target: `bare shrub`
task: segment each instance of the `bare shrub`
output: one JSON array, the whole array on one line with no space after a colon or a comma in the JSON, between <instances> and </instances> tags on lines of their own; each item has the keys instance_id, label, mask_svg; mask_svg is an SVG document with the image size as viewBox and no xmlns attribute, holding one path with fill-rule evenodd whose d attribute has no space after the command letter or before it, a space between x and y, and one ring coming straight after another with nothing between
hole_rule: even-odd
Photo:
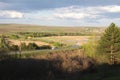
<instances>
[{"instance_id":1,"label":"bare shrub","mask_svg":"<svg viewBox=\"0 0 120 80\"><path fill-rule=\"evenodd\" d=\"M67 52L65 53L61 53L51 54L47 56L48 59L53 62L53 66L58 69L62 71L71 73L76 72L78 72L89 68L93 65L94 61L92 59L85 56L84 57L78 54L81 54L79 53L74 53L74 51L72 51L72 53Z\"/></svg>"}]
</instances>

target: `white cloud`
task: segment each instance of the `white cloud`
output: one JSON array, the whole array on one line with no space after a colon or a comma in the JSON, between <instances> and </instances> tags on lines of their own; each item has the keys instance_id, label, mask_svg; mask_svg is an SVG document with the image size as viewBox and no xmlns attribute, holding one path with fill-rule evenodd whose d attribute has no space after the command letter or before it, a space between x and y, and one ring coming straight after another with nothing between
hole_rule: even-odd
<instances>
[{"instance_id":1,"label":"white cloud","mask_svg":"<svg viewBox=\"0 0 120 80\"><path fill-rule=\"evenodd\" d=\"M69 19L73 20L71 19L76 20L74 19L78 20L91 19L105 18L107 16L104 14L109 13L116 13L120 12L120 6L116 5L110 5L106 6L89 6L85 7L79 6L70 6L66 7L58 8L48 10L44 10L28 13L24 13L26 19L27 18L34 19L45 20L49 20L64 19ZM9 13L9 17L14 18L21 18L23 17L23 13L14 11L6 11L5 14L7 13L7 16Z\"/></svg>"},{"instance_id":2,"label":"white cloud","mask_svg":"<svg viewBox=\"0 0 120 80\"><path fill-rule=\"evenodd\" d=\"M76 26L83 25L96 25L100 24L98 25L110 24L112 22L116 22L114 23L120 24L119 22L120 20L120 15L114 13L120 13L120 6L118 5L109 5L107 6L83 6L85 7L81 6L71 6L59 8L52 9L46 10L41 10L33 12L27 12L23 13L18 11L4 10L0 10L0 19L1 17L3 18L24 18L22 19L21 20L25 19L23 20L28 20L28 22L33 21L34 23L43 24L43 23L46 24L51 25L49 24L60 25L78 25ZM114 16L115 14L115 18ZM19 20L21 19L17 19ZM109 14L111 15L108 15Z\"/></svg>"},{"instance_id":3,"label":"white cloud","mask_svg":"<svg viewBox=\"0 0 120 80\"><path fill-rule=\"evenodd\" d=\"M20 12L8 10L0 10L0 17L7 18L23 18L24 14Z\"/></svg>"},{"instance_id":4,"label":"white cloud","mask_svg":"<svg viewBox=\"0 0 120 80\"><path fill-rule=\"evenodd\" d=\"M79 19L90 18L95 18L99 16L98 14L92 13L89 11L89 9L83 7L75 6L69 6L71 7L67 7L55 9L54 13L55 11L54 16L56 17L64 19L65 18Z\"/></svg>"},{"instance_id":5,"label":"white cloud","mask_svg":"<svg viewBox=\"0 0 120 80\"><path fill-rule=\"evenodd\" d=\"M112 5L110 6L98 7L102 10L105 10L103 11L114 13L112 12L116 13L114 12L120 12L120 6L116 5Z\"/></svg>"},{"instance_id":6,"label":"white cloud","mask_svg":"<svg viewBox=\"0 0 120 80\"><path fill-rule=\"evenodd\" d=\"M95 7L91 6L87 7L76 6L72 6L60 8L55 9L53 12L54 12L54 17L65 19L67 18L78 19L93 18L98 18L105 17L105 14L108 13L120 13L120 6L116 5L109 5L107 6L93 6Z\"/></svg>"},{"instance_id":7,"label":"white cloud","mask_svg":"<svg viewBox=\"0 0 120 80\"><path fill-rule=\"evenodd\" d=\"M32 19L35 23L35 21L39 23L40 24L48 24L48 25L52 24L57 25L55 24L60 25L66 25L71 26L71 25L75 26L84 25L94 25L92 26L101 25L106 25L112 23L110 22L114 22L118 24L120 20L118 15L117 20L115 16L114 18L114 15L117 16L115 13L120 13L119 9L120 7L120 6L114 5L110 5L106 6L88 6L84 7L80 6L71 6L59 8L51 9L47 10L43 10L29 13L24 13L25 17L26 18L32 21ZM112 16L111 16L107 14L112 14Z\"/></svg>"},{"instance_id":8,"label":"white cloud","mask_svg":"<svg viewBox=\"0 0 120 80\"><path fill-rule=\"evenodd\" d=\"M55 13L54 16L60 18L64 18L62 19L67 18L78 19L82 19L86 17L89 17L91 15L83 13L70 12L68 12L64 13L60 14L62 13Z\"/></svg>"}]
</instances>

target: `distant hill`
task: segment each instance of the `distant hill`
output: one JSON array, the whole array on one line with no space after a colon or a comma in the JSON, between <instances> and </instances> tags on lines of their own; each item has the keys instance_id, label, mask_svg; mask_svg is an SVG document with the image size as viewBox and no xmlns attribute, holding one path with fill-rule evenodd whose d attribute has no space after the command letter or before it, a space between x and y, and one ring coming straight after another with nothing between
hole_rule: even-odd
<instances>
[{"instance_id":1,"label":"distant hill","mask_svg":"<svg viewBox=\"0 0 120 80\"><path fill-rule=\"evenodd\" d=\"M62 27L58 26L60 27L54 26L43 26L33 25L19 24L0 24L0 33L4 33L17 32L68 32L72 33L83 32L87 32L91 31L98 32L102 31L106 28L104 27L83 27L85 26L81 27Z\"/></svg>"}]
</instances>

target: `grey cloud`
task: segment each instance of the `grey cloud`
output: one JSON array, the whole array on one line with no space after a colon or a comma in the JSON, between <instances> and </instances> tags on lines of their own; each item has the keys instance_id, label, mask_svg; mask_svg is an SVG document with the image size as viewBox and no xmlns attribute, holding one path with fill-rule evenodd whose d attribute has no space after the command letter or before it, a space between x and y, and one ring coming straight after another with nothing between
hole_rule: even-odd
<instances>
[{"instance_id":1,"label":"grey cloud","mask_svg":"<svg viewBox=\"0 0 120 80\"><path fill-rule=\"evenodd\" d=\"M5 3L10 5L10 6L2 8L0 6L0 9L7 10L12 10L27 11L40 10L47 9L56 8L69 6L74 5L85 6L89 6L104 5L120 5L120 1L119 0L113 1L115 0L1 0L1 2Z\"/></svg>"}]
</instances>

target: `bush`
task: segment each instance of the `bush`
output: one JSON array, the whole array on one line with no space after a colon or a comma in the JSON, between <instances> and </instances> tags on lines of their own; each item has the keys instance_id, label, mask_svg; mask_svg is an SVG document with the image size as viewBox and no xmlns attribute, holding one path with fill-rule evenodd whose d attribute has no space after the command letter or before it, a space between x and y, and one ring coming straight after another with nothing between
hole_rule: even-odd
<instances>
[{"instance_id":1,"label":"bush","mask_svg":"<svg viewBox=\"0 0 120 80\"><path fill-rule=\"evenodd\" d=\"M0 48L0 55L3 55L9 52L9 50L4 48Z\"/></svg>"},{"instance_id":2,"label":"bush","mask_svg":"<svg viewBox=\"0 0 120 80\"><path fill-rule=\"evenodd\" d=\"M19 49L18 45L12 45L11 47L10 45L10 50L14 51L18 51Z\"/></svg>"},{"instance_id":3,"label":"bush","mask_svg":"<svg viewBox=\"0 0 120 80\"><path fill-rule=\"evenodd\" d=\"M13 34L9 36L9 38L14 39L18 39L20 37L17 35Z\"/></svg>"},{"instance_id":4,"label":"bush","mask_svg":"<svg viewBox=\"0 0 120 80\"><path fill-rule=\"evenodd\" d=\"M90 68L91 70L94 66L94 62L95 63L94 59L84 56L84 59L83 56L81 56L79 55L83 53L78 53L75 51L70 52L72 51L69 52L65 52L59 53L51 54L47 56L48 58L48 60L52 61L54 66L55 66L54 69L57 70L64 72L72 73L82 71Z\"/></svg>"},{"instance_id":5,"label":"bush","mask_svg":"<svg viewBox=\"0 0 120 80\"><path fill-rule=\"evenodd\" d=\"M28 50L36 50L47 49L51 49L51 46L47 45L39 46L35 43L30 43L27 45L24 43L22 43L21 46L21 50L25 50L23 51Z\"/></svg>"},{"instance_id":6,"label":"bush","mask_svg":"<svg viewBox=\"0 0 120 80\"><path fill-rule=\"evenodd\" d=\"M0 47L3 48L8 49L9 47L9 42L7 41L5 36L3 34L1 37L0 43Z\"/></svg>"},{"instance_id":7,"label":"bush","mask_svg":"<svg viewBox=\"0 0 120 80\"><path fill-rule=\"evenodd\" d=\"M95 57L97 53L96 54L97 51L96 50L97 44L96 46L97 43L96 42L92 40L93 41L90 41L82 46L82 47L84 51L87 56L95 58Z\"/></svg>"},{"instance_id":8,"label":"bush","mask_svg":"<svg viewBox=\"0 0 120 80\"><path fill-rule=\"evenodd\" d=\"M64 45L58 42L54 42L53 45L53 46L58 47L62 47Z\"/></svg>"},{"instance_id":9,"label":"bush","mask_svg":"<svg viewBox=\"0 0 120 80\"><path fill-rule=\"evenodd\" d=\"M26 43L21 43L20 47L21 45L21 50L25 51L26 49L27 51L27 47Z\"/></svg>"},{"instance_id":10,"label":"bush","mask_svg":"<svg viewBox=\"0 0 120 80\"><path fill-rule=\"evenodd\" d=\"M30 50L35 50L39 48L37 44L33 43L29 43L27 47L29 51Z\"/></svg>"},{"instance_id":11,"label":"bush","mask_svg":"<svg viewBox=\"0 0 120 80\"><path fill-rule=\"evenodd\" d=\"M42 45L44 46L40 46L39 49L51 49L51 46L47 45Z\"/></svg>"}]
</instances>

